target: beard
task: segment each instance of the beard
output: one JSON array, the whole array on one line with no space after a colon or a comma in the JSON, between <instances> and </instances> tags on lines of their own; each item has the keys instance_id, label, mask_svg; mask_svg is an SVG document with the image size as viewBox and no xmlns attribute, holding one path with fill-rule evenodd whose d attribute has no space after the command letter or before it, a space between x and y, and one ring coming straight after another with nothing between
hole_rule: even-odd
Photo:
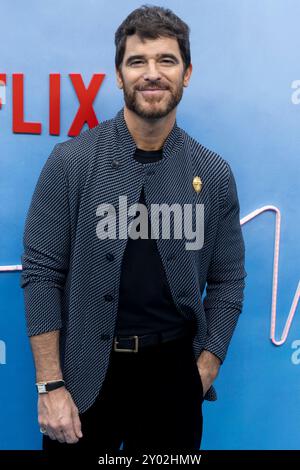
<instances>
[{"instance_id":1,"label":"beard","mask_svg":"<svg viewBox=\"0 0 300 470\"><path fill-rule=\"evenodd\" d=\"M168 99L164 98L159 100L155 97L149 97L146 104L139 101L138 96L139 90L144 90L154 88L164 89L160 83L156 82L150 82L142 88L131 91L125 84L123 80L123 88L124 100L127 108L135 113L140 117L146 119L158 119L166 116L178 105L182 98L183 92L183 84L180 84L174 92L168 88L166 92L168 95ZM149 108L147 105L149 103Z\"/></svg>"}]
</instances>

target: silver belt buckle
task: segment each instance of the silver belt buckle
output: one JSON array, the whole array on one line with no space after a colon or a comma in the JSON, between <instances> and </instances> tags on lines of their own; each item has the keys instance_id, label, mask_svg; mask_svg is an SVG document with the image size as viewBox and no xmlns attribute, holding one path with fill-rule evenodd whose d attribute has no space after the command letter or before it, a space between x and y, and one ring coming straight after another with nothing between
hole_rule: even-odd
<instances>
[{"instance_id":1,"label":"silver belt buckle","mask_svg":"<svg viewBox=\"0 0 300 470\"><path fill-rule=\"evenodd\" d=\"M117 345L119 342L118 340L117 342L117 337L114 338L114 343L113 350L119 352L138 352L138 336L129 336L128 339L132 339L132 337L135 341L134 342L134 348L118 348Z\"/></svg>"}]
</instances>

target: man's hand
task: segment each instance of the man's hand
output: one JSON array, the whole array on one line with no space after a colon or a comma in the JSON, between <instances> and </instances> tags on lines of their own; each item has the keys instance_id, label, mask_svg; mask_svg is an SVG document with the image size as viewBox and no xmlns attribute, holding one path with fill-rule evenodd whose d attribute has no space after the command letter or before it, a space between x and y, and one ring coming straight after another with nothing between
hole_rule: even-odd
<instances>
[{"instance_id":1,"label":"man's hand","mask_svg":"<svg viewBox=\"0 0 300 470\"><path fill-rule=\"evenodd\" d=\"M212 353L208 351L204 350L200 355L197 360L197 364L202 383L203 387L203 398L210 387L217 376L219 371L219 369L221 362L219 358Z\"/></svg>"},{"instance_id":2,"label":"man's hand","mask_svg":"<svg viewBox=\"0 0 300 470\"><path fill-rule=\"evenodd\" d=\"M78 410L70 394L64 386L44 394L40 394L38 401L38 421L41 429L44 429L46 434L53 440L57 440L62 443L66 442L70 444L77 443L82 436L80 420Z\"/></svg>"}]
</instances>

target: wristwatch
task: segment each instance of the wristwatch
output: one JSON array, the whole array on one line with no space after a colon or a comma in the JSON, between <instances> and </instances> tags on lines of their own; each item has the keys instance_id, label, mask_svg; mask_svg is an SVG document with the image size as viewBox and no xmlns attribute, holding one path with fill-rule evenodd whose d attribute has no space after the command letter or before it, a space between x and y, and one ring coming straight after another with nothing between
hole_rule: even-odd
<instances>
[{"instance_id":1,"label":"wristwatch","mask_svg":"<svg viewBox=\"0 0 300 470\"><path fill-rule=\"evenodd\" d=\"M44 382L40 382L36 383L37 390L39 394L45 394L49 392L64 386L65 384L64 380L57 380L59 381Z\"/></svg>"}]
</instances>

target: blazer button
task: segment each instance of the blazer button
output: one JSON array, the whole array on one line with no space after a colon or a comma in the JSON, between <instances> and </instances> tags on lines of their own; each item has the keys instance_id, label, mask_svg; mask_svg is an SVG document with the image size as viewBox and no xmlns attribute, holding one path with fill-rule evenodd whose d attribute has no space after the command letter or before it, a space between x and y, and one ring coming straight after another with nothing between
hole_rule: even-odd
<instances>
[{"instance_id":1,"label":"blazer button","mask_svg":"<svg viewBox=\"0 0 300 470\"><path fill-rule=\"evenodd\" d=\"M112 167L116 169L119 168L120 164L119 160L115 158L112 160Z\"/></svg>"},{"instance_id":2,"label":"blazer button","mask_svg":"<svg viewBox=\"0 0 300 470\"><path fill-rule=\"evenodd\" d=\"M112 295L108 294L107 293L104 297L105 301L110 302L114 300L114 297Z\"/></svg>"},{"instance_id":3,"label":"blazer button","mask_svg":"<svg viewBox=\"0 0 300 470\"><path fill-rule=\"evenodd\" d=\"M167 257L167 261L172 261L176 259L176 256L173 254L171 254Z\"/></svg>"},{"instance_id":4,"label":"blazer button","mask_svg":"<svg viewBox=\"0 0 300 470\"><path fill-rule=\"evenodd\" d=\"M115 258L115 256L111 253L107 253L106 255L106 259L109 261L113 261Z\"/></svg>"},{"instance_id":5,"label":"blazer button","mask_svg":"<svg viewBox=\"0 0 300 470\"><path fill-rule=\"evenodd\" d=\"M148 176L151 176L155 174L155 171L153 170L148 170L147 173Z\"/></svg>"}]
</instances>

